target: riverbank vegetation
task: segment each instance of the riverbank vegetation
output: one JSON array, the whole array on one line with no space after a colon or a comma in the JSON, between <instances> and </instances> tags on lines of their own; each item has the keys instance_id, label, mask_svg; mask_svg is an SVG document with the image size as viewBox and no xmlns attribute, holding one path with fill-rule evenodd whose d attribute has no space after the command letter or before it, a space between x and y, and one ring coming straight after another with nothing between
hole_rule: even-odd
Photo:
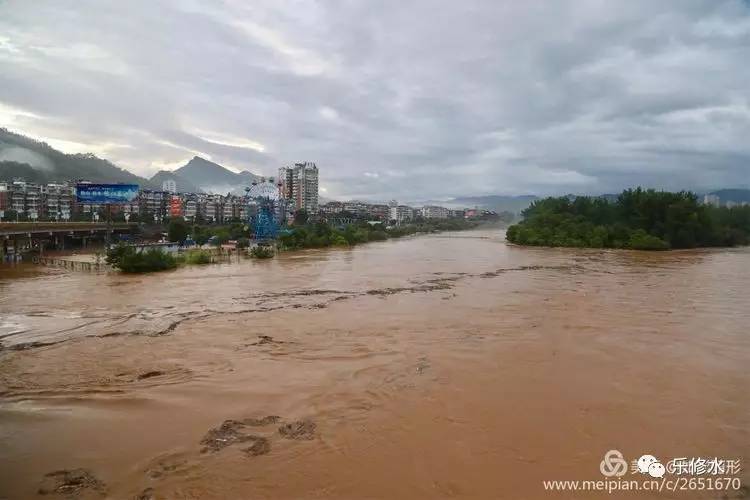
<instances>
[{"instance_id":1,"label":"riverbank vegetation","mask_svg":"<svg viewBox=\"0 0 750 500\"><path fill-rule=\"evenodd\" d=\"M469 221L462 219L434 219L418 221L393 227L386 227L381 224L356 223L340 227L336 227L324 222L294 226L286 230L279 236L278 247L282 250L290 250L339 246L351 246L362 243L378 241L421 233L470 229L478 226L479 222ZM181 254L173 255L160 249L154 249L139 251L135 247L122 244L111 248L107 253L106 262L114 268L127 273L140 273L161 271L171 269L183 264L206 264L214 262L211 251L203 249L191 249ZM247 248L249 241L243 234L247 230L240 225L233 225L228 227L218 228L222 235L221 239L215 237L217 228L213 228L213 236L207 231L196 239L196 243L208 243L224 242L232 236L237 236L238 248ZM258 259L272 258L275 254L275 247L258 245L249 250L249 256ZM170 227L170 236L174 236L176 240L187 239L184 228L180 223Z\"/></svg>"},{"instance_id":2,"label":"riverbank vegetation","mask_svg":"<svg viewBox=\"0 0 750 500\"><path fill-rule=\"evenodd\" d=\"M623 191L614 201L599 197L551 198L536 201L523 212L524 221L509 227L506 234L509 241L515 244L558 247L625 248L643 250L659 250L704 247L745 245L750 243L750 206L727 208L700 204L695 194L688 192L670 193L638 188Z\"/></svg>"},{"instance_id":3,"label":"riverbank vegetation","mask_svg":"<svg viewBox=\"0 0 750 500\"><path fill-rule=\"evenodd\" d=\"M312 248L321 248L335 246L351 246L362 243L385 240L420 233L470 229L476 227L479 223L456 218L458 219L430 219L388 228L380 224L371 224L364 222L347 225L343 227L335 227L329 224L322 222L297 226L279 237L279 245L282 250L290 250Z\"/></svg>"},{"instance_id":4,"label":"riverbank vegetation","mask_svg":"<svg viewBox=\"0 0 750 500\"><path fill-rule=\"evenodd\" d=\"M106 256L106 262L114 268L126 273L142 273L162 271L176 268L178 265L185 264L200 265L212 263L213 259L210 251L199 249L192 249L180 254L174 255L158 248L138 251L136 247L125 245L119 245L111 247Z\"/></svg>"}]
</instances>

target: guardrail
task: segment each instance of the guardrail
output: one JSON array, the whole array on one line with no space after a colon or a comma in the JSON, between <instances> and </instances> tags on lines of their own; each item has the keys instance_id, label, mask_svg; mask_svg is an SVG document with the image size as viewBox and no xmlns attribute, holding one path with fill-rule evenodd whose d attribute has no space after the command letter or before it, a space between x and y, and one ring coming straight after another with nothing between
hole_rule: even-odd
<instances>
[{"instance_id":1,"label":"guardrail","mask_svg":"<svg viewBox=\"0 0 750 500\"><path fill-rule=\"evenodd\" d=\"M103 262L92 262L69 260L58 257L36 257L32 260L38 264L49 266L60 267L74 271L101 271L110 269L110 266Z\"/></svg>"},{"instance_id":2,"label":"guardrail","mask_svg":"<svg viewBox=\"0 0 750 500\"><path fill-rule=\"evenodd\" d=\"M90 231L105 231L109 229L116 230L128 229L137 227L137 223L127 223L119 222L110 224L104 223L78 222L0 222L0 234L19 234L28 233L51 232Z\"/></svg>"}]
</instances>

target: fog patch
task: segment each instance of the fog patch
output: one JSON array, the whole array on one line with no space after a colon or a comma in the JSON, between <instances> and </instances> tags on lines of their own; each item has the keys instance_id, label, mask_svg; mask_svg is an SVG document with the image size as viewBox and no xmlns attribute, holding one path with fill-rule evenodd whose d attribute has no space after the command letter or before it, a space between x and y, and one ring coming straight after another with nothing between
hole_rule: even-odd
<instances>
[{"instance_id":1,"label":"fog patch","mask_svg":"<svg viewBox=\"0 0 750 500\"><path fill-rule=\"evenodd\" d=\"M35 168L47 171L54 171L54 163L43 155L22 147L14 146L4 147L0 144L0 161L10 161L27 164Z\"/></svg>"}]
</instances>

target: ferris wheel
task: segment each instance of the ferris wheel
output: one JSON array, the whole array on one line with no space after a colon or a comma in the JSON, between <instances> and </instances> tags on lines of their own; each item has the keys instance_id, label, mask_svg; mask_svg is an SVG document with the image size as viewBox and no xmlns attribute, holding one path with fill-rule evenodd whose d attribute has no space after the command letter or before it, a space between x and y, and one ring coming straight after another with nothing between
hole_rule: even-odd
<instances>
[{"instance_id":1,"label":"ferris wheel","mask_svg":"<svg viewBox=\"0 0 750 500\"><path fill-rule=\"evenodd\" d=\"M250 222L253 227L255 239L258 241L263 241L277 238L279 227L278 213L280 196L279 191L279 186L275 183L273 178L268 179L262 179L253 182L251 186L245 188L250 202L256 205L255 215L250 218Z\"/></svg>"},{"instance_id":2,"label":"ferris wheel","mask_svg":"<svg viewBox=\"0 0 750 500\"><path fill-rule=\"evenodd\" d=\"M257 200L259 199L273 201L278 201L279 197L279 186L274 183L273 177L268 179L262 179L258 181L254 181L250 187L244 188L248 194L249 198Z\"/></svg>"}]
</instances>

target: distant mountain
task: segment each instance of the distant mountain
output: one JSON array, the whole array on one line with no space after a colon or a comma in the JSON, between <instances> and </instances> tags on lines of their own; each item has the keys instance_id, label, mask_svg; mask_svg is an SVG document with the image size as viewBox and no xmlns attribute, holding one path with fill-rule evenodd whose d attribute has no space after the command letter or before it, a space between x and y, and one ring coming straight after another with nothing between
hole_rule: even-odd
<instances>
[{"instance_id":1,"label":"distant mountain","mask_svg":"<svg viewBox=\"0 0 750 500\"><path fill-rule=\"evenodd\" d=\"M492 195L486 196L462 197L451 200L451 205L458 205L470 208L474 207L501 212L506 211L514 213L519 213L530 205L534 201L540 199L536 196L530 195L512 196Z\"/></svg>"},{"instance_id":2,"label":"distant mountain","mask_svg":"<svg viewBox=\"0 0 750 500\"><path fill-rule=\"evenodd\" d=\"M73 180L85 180L104 183L128 183L137 184L147 188L152 187L150 181L118 167L113 164L90 153L84 154L65 154L44 143L10 131L0 127L0 180L9 181L16 177L22 177L30 181L41 182L59 182Z\"/></svg>"},{"instance_id":3,"label":"distant mountain","mask_svg":"<svg viewBox=\"0 0 750 500\"><path fill-rule=\"evenodd\" d=\"M721 189L707 194L718 196L722 203L726 203L727 201L738 202L750 202L750 189Z\"/></svg>"},{"instance_id":4,"label":"distant mountain","mask_svg":"<svg viewBox=\"0 0 750 500\"><path fill-rule=\"evenodd\" d=\"M203 191L213 193L224 193L231 192L237 194L244 194L244 188L248 186L253 182L260 179L260 177L248 171L236 173L220 165L197 156L195 156L185 165L175 170L173 173L185 181Z\"/></svg>"},{"instance_id":5,"label":"distant mountain","mask_svg":"<svg viewBox=\"0 0 750 500\"><path fill-rule=\"evenodd\" d=\"M161 188L164 181L169 180L174 180L177 186L177 191L180 193L201 193L203 191L188 180L172 171L161 170L151 177L150 182L155 185Z\"/></svg>"}]
</instances>

